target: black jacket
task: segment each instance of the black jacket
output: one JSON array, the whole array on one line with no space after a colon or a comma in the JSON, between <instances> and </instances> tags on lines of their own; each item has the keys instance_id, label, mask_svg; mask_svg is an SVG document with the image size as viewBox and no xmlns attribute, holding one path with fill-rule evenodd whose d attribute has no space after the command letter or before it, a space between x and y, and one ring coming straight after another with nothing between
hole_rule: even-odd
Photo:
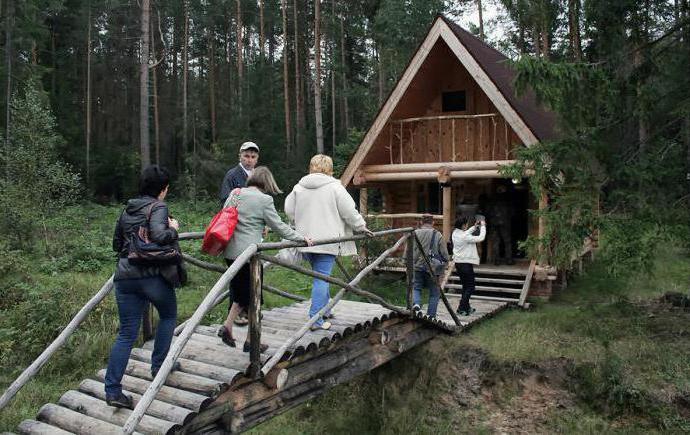
<instances>
[{"instance_id":1,"label":"black jacket","mask_svg":"<svg viewBox=\"0 0 690 435\"><path fill-rule=\"evenodd\" d=\"M221 185L219 197L221 207L222 207L231 191L236 188L245 187L248 176L246 172L240 164L227 171Z\"/></svg>"},{"instance_id":2,"label":"black jacket","mask_svg":"<svg viewBox=\"0 0 690 435\"><path fill-rule=\"evenodd\" d=\"M113 240L113 250L119 255L114 280L145 278L161 275L167 278L178 269L176 265L160 267L145 267L130 264L127 258L130 234L146 223L146 215L149 207L155 200L159 202L153 206L149 223L149 235L152 240L162 245L177 244L178 232L168 226L168 209L166 204L150 196L144 196L129 200L125 209L120 216L116 225Z\"/></svg>"}]
</instances>

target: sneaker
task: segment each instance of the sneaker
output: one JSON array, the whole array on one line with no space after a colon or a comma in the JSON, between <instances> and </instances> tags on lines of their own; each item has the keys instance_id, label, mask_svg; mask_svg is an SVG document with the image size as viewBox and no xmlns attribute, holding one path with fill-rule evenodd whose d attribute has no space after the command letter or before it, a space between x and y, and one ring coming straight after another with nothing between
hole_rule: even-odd
<instances>
[{"instance_id":1,"label":"sneaker","mask_svg":"<svg viewBox=\"0 0 690 435\"><path fill-rule=\"evenodd\" d=\"M335 317L334 313L330 312L332 313L329 313L323 316L324 319L331 319L335 318Z\"/></svg>"},{"instance_id":2,"label":"sneaker","mask_svg":"<svg viewBox=\"0 0 690 435\"><path fill-rule=\"evenodd\" d=\"M154 379L159 371L160 367L155 367L157 368L151 367L151 375ZM181 367L179 362L177 361L173 363L173 366L171 372L180 370Z\"/></svg>"},{"instance_id":3,"label":"sneaker","mask_svg":"<svg viewBox=\"0 0 690 435\"><path fill-rule=\"evenodd\" d=\"M413 313L414 312L418 312L421 311L421 306L418 304L414 304L412 308Z\"/></svg>"},{"instance_id":4,"label":"sneaker","mask_svg":"<svg viewBox=\"0 0 690 435\"><path fill-rule=\"evenodd\" d=\"M106 402L108 406L112 406L118 408L122 408L133 409L133 398L122 393L117 396L106 396Z\"/></svg>"},{"instance_id":5,"label":"sneaker","mask_svg":"<svg viewBox=\"0 0 690 435\"><path fill-rule=\"evenodd\" d=\"M331 322L325 321L320 325L314 325L310 326L310 330L312 331L323 330L328 330L330 329L332 325Z\"/></svg>"}]
</instances>

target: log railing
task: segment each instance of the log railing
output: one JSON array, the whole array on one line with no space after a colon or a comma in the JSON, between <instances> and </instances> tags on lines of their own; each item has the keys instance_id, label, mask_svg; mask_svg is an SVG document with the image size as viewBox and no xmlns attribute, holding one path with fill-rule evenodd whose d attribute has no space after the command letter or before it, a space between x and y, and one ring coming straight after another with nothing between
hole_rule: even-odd
<instances>
[{"instance_id":1,"label":"log railing","mask_svg":"<svg viewBox=\"0 0 690 435\"><path fill-rule=\"evenodd\" d=\"M423 131L436 131L439 139L438 148L438 155L439 161L455 161L462 154L467 153L474 141L470 136L476 131L480 143L484 140L490 143L490 159L503 158L508 159L507 151L499 157L497 147L499 142L507 144L510 137L510 128L504 120L499 126L500 116L495 113L484 113L486 114L452 115L428 116L391 120L388 126L389 143L387 144L390 165L397 163L404 164L404 155L409 155L409 151L414 149L415 127L420 126ZM440 142L440 137L445 130L450 130L450 148L445 151L447 155L443 156L443 148ZM409 141L404 140L405 135L409 137ZM503 148L508 149L505 145Z\"/></svg>"}]
</instances>

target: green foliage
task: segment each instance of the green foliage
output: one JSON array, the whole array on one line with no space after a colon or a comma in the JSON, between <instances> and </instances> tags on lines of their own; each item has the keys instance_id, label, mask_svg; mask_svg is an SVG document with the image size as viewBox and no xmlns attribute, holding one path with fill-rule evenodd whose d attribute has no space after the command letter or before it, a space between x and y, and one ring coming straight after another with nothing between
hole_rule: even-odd
<instances>
[{"instance_id":1,"label":"green foliage","mask_svg":"<svg viewBox=\"0 0 690 435\"><path fill-rule=\"evenodd\" d=\"M363 138L365 133L363 131L355 129L351 129L348 134L346 141L337 145L334 150L333 154L334 166L334 176L339 177L342 175L346 167Z\"/></svg>"},{"instance_id":2,"label":"green foliage","mask_svg":"<svg viewBox=\"0 0 690 435\"><path fill-rule=\"evenodd\" d=\"M675 207L686 193L684 185L673 181L683 177L686 147L678 135L678 128L669 129L669 124L646 127L657 131L642 143L632 133L645 128L639 111L645 101L640 100L636 106L629 105L625 95L629 93L629 75L622 76L608 64L556 63L541 59L525 57L515 64L518 73L516 85L520 93L532 89L538 99L558 114L559 138L518 151L518 165L505 171L516 178L528 167L536 172L529 180L532 191L539 197L543 192L550 200L548 210L533 213L544 219L546 225L544 237L530 236L524 245L533 256L540 252L549 256L549 263L568 268L572 254L580 248L584 237L601 237L604 254L609 261L610 273L632 270L645 271L651 267L655 247L660 241L687 239L688 207ZM668 122L668 114L655 107L653 111L644 109L644 118ZM659 92L650 90L661 85L661 79L650 80L644 84L653 95ZM677 124L682 117L671 121ZM642 74L642 66L635 73Z\"/></svg>"},{"instance_id":3,"label":"green foliage","mask_svg":"<svg viewBox=\"0 0 690 435\"><path fill-rule=\"evenodd\" d=\"M13 126L9 144L2 155L2 166L6 171L0 183L0 233L9 240L12 245L27 248L33 244L37 232L47 217L67 204L75 201L80 191L79 178L68 165L60 161L57 154L57 149L64 140L56 131L56 122L48 104L47 96L43 93L38 82L30 81L25 87L21 95L15 95L11 108Z\"/></svg>"}]
</instances>

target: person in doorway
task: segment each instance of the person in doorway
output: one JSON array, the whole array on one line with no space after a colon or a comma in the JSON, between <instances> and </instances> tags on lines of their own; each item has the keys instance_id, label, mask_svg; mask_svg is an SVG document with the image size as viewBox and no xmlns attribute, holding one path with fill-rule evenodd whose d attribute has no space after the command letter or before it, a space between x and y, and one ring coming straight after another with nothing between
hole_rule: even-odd
<instances>
[{"instance_id":1,"label":"person in doorway","mask_svg":"<svg viewBox=\"0 0 690 435\"><path fill-rule=\"evenodd\" d=\"M234 189L245 187L248 178L257 164L259 157L259 148L257 144L248 140L240 145L239 152L239 164L227 171L221 184L219 196L221 207L225 202L229 195ZM234 323L241 326L248 323L247 313L244 311L239 313ZM233 306L231 302L230 308Z\"/></svg>"},{"instance_id":2,"label":"person in doorway","mask_svg":"<svg viewBox=\"0 0 690 435\"><path fill-rule=\"evenodd\" d=\"M429 317L435 318L440 297L440 289L438 285L438 278L437 271L430 271L417 244L415 242L413 251L414 265L413 292L413 312L421 311L421 293L423 288L429 288L429 299L427 313ZM421 227L414 231L428 257L437 259L443 264L447 263L449 258L448 251L445 243L442 234L433 227L433 216L429 214L424 214L421 219ZM413 243L412 239L408 239L408 243Z\"/></svg>"},{"instance_id":3,"label":"person in doorway","mask_svg":"<svg viewBox=\"0 0 690 435\"><path fill-rule=\"evenodd\" d=\"M496 188L495 194L488 203L487 210L490 226L488 234L489 255L486 260L497 266L503 262L508 265L515 264L512 247L512 226L513 210L509 193L505 184L499 184Z\"/></svg>"},{"instance_id":4,"label":"person in doorway","mask_svg":"<svg viewBox=\"0 0 690 435\"><path fill-rule=\"evenodd\" d=\"M310 161L309 174L302 178L287 197L285 203L285 213L295 224L296 230L312 239L328 239L352 235L353 231L374 234L366 228L365 219L358 213L354 201L338 179L333 177L333 162L331 157L318 153ZM330 276L337 255L349 256L357 254L354 241L345 242L310 247L299 249L314 270ZM329 302L329 283L314 277L312 287L312 298L309 313L310 318L317 314ZM311 329L329 329L332 324L326 320L333 317L333 313L324 313L324 316L315 322Z\"/></svg>"},{"instance_id":5,"label":"person in doorway","mask_svg":"<svg viewBox=\"0 0 690 435\"><path fill-rule=\"evenodd\" d=\"M130 236L142 226L147 224L151 240L160 245L173 245L177 244L179 223L170 217L167 205L163 202L169 190L169 174L167 170L156 165L150 165L142 171L139 184L139 197L129 200L116 225L113 241L113 249L119 254L114 277L115 293L120 324L119 332L110 353L105 379L106 403L111 406L125 408L132 408L132 397L123 394L121 384L133 345L137 338L140 325L145 308L150 301L159 313L159 323L156 333L151 361L151 376L155 377L168 353L176 323L177 307L174 286L180 281L173 276L177 274L177 265L161 266L147 266L131 264L128 259Z\"/></svg>"},{"instance_id":6,"label":"person in doorway","mask_svg":"<svg viewBox=\"0 0 690 435\"><path fill-rule=\"evenodd\" d=\"M282 221L275 208L272 195L282 193L268 168L263 166L255 168L252 174L248 179L246 187L240 189L238 193L231 193L223 207L236 205L238 212L238 222L231 239L224 252L226 262L229 268L238 256L250 245L261 241L264 228L268 226L283 238L294 241L306 241L308 245L312 243L310 239L296 231ZM218 334L224 343L232 347L236 346L233 334L233 322L240 312L248 309L251 295L251 284L250 265L247 261L231 281L230 304L230 309L224 325L220 327ZM249 336L243 347L244 352L250 352ZM267 345L261 345L262 353L267 349Z\"/></svg>"},{"instance_id":7,"label":"person in doorway","mask_svg":"<svg viewBox=\"0 0 690 435\"><path fill-rule=\"evenodd\" d=\"M453 260L462 285L462 296L457 313L460 315L468 316L476 310L470 306L470 298L475 289L475 282L474 265L479 265L480 263L476 245L484 240L486 235L486 224L483 220L471 225L474 218L466 215L460 215L455 222L455 228L452 234L453 248ZM479 226L479 235L474 235L475 231Z\"/></svg>"}]
</instances>

